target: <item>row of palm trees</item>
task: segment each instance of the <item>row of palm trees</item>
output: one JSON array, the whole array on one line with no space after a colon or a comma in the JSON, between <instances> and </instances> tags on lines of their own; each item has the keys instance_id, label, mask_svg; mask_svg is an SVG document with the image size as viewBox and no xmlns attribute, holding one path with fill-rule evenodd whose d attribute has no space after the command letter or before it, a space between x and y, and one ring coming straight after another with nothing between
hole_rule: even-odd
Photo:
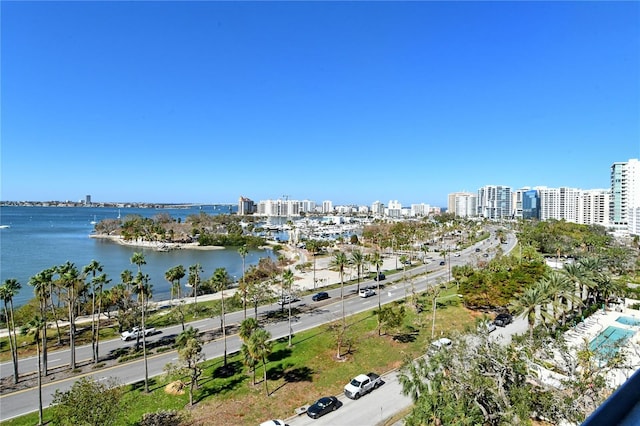
<instances>
[{"instance_id":1,"label":"row of palm trees","mask_svg":"<svg viewBox=\"0 0 640 426\"><path fill-rule=\"evenodd\" d=\"M532 286L526 289L510 305L510 311L527 318L530 336L533 337L533 330L537 322L554 327L559 320L563 326L568 315L577 309L580 314L584 306L590 301L607 303L612 295L624 293L623 286L612 280L610 275L605 272L601 261L595 258L585 258L576 263L565 264L562 269L549 272Z\"/></svg>"}]
</instances>

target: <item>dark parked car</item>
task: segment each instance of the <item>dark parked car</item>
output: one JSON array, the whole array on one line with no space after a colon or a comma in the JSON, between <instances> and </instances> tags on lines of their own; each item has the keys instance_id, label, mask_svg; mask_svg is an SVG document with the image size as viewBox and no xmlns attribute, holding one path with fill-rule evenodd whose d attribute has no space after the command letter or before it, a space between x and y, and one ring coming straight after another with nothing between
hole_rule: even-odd
<instances>
[{"instance_id":1,"label":"dark parked car","mask_svg":"<svg viewBox=\"0 0 640 426\"><path fill-rule=\"evenodd\" d=\"M506 313L502 313L502 314L497 315L494 321L494 324L498 326L504 327L512 322L513 318L510 314Z\"/></svg>"},{"instance_id":2,"label":"dark parked car","mask_svg":"<svg viewBox=\"0 0 640 426\"><path fill-rule=\"evenodd\" d=\"M312 300L314 301L318 301L330 298L327 292L320 292L312 296Z\"/></svg>"},{"instance_id":3,"label":"dark parked car","mask_svg":"<svg viewBox=\"0 0 640 426\"><path fill-rule=\"evenodd\" d=\"M444 261L440 261L439 265L442 266L443 266L447 263Z\"/></svg>"},{"instance_id":4,"label":"dark parked car","mask_svg":"<svg viewBox=\"0 0 640 426\"><path fill-rule=\"evenodd\" d=\"M381 281L386 279L386 278L385 274L381 273L379 274L375 277L374 278L375 281Z\"/></svg>"},{"instance_id":5,"label":"dark parked car","mask_svg":"<svg viewBox=\"0 0 640 426\"><path fill-rule=\"evenodd\" d=\"M476 248L475 250L476 252L480 252L481 251L480 248Z\"/></svg>"},{"instance_id":6,"label":"dark parked car","mask_svg":"<svg viewBox=\"0 0 640 426\"><path fill-rule=\"evenodd\" d=\"M316 419L320 417L329 412L334 411L338 408L339 402L337 398L333 396L323 397L318 400L307 409L307 415L312 418Z\"/></svg>"}]
</instances>

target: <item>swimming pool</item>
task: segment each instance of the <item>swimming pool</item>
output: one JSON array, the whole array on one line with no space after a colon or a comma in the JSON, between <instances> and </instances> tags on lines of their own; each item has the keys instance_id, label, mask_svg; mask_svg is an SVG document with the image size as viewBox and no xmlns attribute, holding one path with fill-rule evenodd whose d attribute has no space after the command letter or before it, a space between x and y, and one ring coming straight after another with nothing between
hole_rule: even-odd
<instances>
[{"instance_id":1,"label":"swimming pool","mask_svg":"<svg viewBox=\"0 0 640 426\"><path fill-rule=\"evenodd\" d=\"M614 356L618 351L620 346L623 345L626 340L636 333L632 330L628 330L612 326L609 326L592 340L589 346L590 350L597 352L604 358L608 358Z\"/></svg>"},{"instance_id":2,"label":"swimming pool","mask_svg":"<svg viewBox=\"0 0 640 426\"><path fill-rule=\"evenodd\" d=\"M636 326L640 326L640 320L630 316L621 316L616 319L617 323L618 322L625 325Z\"/></svg>"}]
</instances>

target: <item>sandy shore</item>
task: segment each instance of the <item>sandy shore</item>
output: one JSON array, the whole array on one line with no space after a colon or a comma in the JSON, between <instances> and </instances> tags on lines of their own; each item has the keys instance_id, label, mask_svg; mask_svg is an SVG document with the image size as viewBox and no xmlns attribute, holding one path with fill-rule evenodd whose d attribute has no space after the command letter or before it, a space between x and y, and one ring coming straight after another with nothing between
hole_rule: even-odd
<instances>
[{"instance_id":1,"label":"sandy shore","mask_svg":"<svg viewBox=\"0 0 640 426\"><path fill-rule=\"evenodd\" d=\"M198 242L192 243L178 243L156 242L139 240L125 240L122 236L118 235L90 234L89 238L103 239L108 240L121 245L134 247L151 248L160 251L165 251L186 249L191 250L219 250L224 249L224 247L218 246L200 246Z\"/></svg>"}]
</instances>

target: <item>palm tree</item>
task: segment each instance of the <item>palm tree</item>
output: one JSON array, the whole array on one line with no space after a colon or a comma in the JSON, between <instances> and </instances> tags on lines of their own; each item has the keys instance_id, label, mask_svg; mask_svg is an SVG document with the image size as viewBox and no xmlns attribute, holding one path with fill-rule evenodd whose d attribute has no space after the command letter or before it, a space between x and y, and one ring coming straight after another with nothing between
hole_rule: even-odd
<instances>
[{"instance_id":1,"label":"palm tree","mask_svg":"<svg viewBox=\"0 0 640 426\"><path fill-rule=\"evenodd\" d=\"M59 278L58 282L65 291L65 297L68 309L69 321L70 367L73 371L76 367L75 350L75 336L76 332L75 327L75 316L76 304L78 301L79 286L81 279L79 271L73 263L67 261L66 263L56 268Z\"/></svg>"},{"instance_id":2,"label":"palm tree","mask_svg":"<svg viewBox=\"0 0 640 426\"><path fill-rule=\"evenodd\" d=\"M38 373L37 377L38 391L38 399L39 407L38 411L39 419L38 425L43 425L43 412L42 389L42 382L43 368L41 360L41 331L46 330L46 322L45 318L36 315L27 325L30 334L34 334L34 340L36 344L38 364ZM46 357L43 351L42 358Z\"/></svg>"},{"instance_id":3,"label":"palm tree","mask_svg":"<svg viewBox=\"0 0 640 426\"><path fill-rule=\"evenodd\" d=\"M134 252L130 260L131 263L137 265L138 270L137 279L136 278L139 297L141 297L141 329L142 333L138 333L138 335L142 334L143 348L143 354L145 374L144 385L145 383L145 392L149 394L148 368L146 346L145 317L145 311L146 307L145 300L145 291L146 293L145 285L148 281L142 273L141 266L147 263L142 252Z\"/></svg>"},{"instance_id":4,"label":"palm tree","mask_svg":"<svg viewBox=\"0 0 640 426\"><path fill-rule=\"evenodd\" d=\"M188 341L193 338L197 338L199 330L194 328L191 326L184 330L177 336L175 342L177 350L185 347Z\"/></svg>"},{"instance_id":5,"label":"palm tree","mask_svg":"<svg viewBox=\"0 0 640 426\"><path fill-rule=\"evenodd\" d=\"M100 320L100 316L102 313L102 305L104 290L104 285L112 281L108 279L106 274L102 274L94 279L96 286L95 288L98 292L98 313L95 330L95 363L99 363L99 342Z\"/></svg>"},{"instance_id":6,"label":"palm tree","mask_svg":"<svg viewBox=\"0 0 640 426\"><path fill-rule=\"evenodd\" d=\"M406 266L408 261L408 257L406 255L402 255L401 257L400 255L400 260L403 266L403 279L404 285L405 301L407 296L406 285Z\"/></svg>"},{"instance_id":7,"label":"palm tree","mask_svg":"<svg viewBox=\"0 0 640 426\"><path fill-rule=\"evenodd\" d=\"M200 280L200 275L203 271L202 266L198 263L190 266L189 269L189 275L188 279L189 285L193 286L194 292L194 312L197 317L197 303L198 287Z\"/></svg>"},{"instance_id":8,"label":"palm tree","mask_svg":"<svg viewBox=\"0 0 640 426\"><path fill-rule=\"evenodd\" d=\"M541 306L549 302L549 298L541 284L537 283L535 285L525 290L516 300L511 303L511 309L516 315L526 317L528 322L530 338L533 339L533 329L535 325L536 313L536 307ZM541 308L540 312L543 317L549 317L545 310Z\"/></svg>"},{"instance_id":9,"label":"palm tree","mask_svg":"<svg viewBox=\"0 0 640 426\"><path fill-rule=\"evenodd\" d=\"M257 320L253 318L247 318L240 323L238 335L244 343L247 343L250 337L255 330L259 328L259 324Z\"/></svg>"},{"instance_id":10,"label":"palm tree","mask_svg":"<svg viewBox=\"0 0 640 426\"><path fill-rule=\"evenodd\" d=\"M224 295L224 291L227 287L229 283L229 276L225 268L222 267L215 270L211 280L212 281L214 290L221 293L221 319L223 336L224 352L223 356L224 362L224 367L228 366L227 365L227 350L226 335L225 312Z\"/></svg>"},{"instance_id":11,"label":"palm tree","mask_svg":"<svg viewBox=\"0 0 640 426\"><path fill-rule=\"evenodd\" d=\"M289 327L288 346L291 347L292 345L292 337L291 314L291 309L292 293L292 289L294 278L293 272L289 269L284 269L282 277L283 287L286 287L287 291L289 295L288 304L288 317Z\"/></svg>"},{"instance_id":12,"label":"palm tree","mask_svg":"<svg viewBox=\"0 0 640 426\"><path fill-rule=\"evenodd\" d=\"M263 366L264 382L266 394L269 395L267 380L267 373L266 364L268 356L271 354L273 346L273 342L269 340L271 338L271 334L267 331L261 328L257 328L252 334L249 340L248 347L248 351L253 359L262 361Z\"/></svg>"},{"instance_id":13,"label":"palm tree","mask_svg":"<svg viewBox=\"0 0 640 426\"><path fill-rule=\"evenodd\" d=\"M375 252L370 258L370 263L376 267L377 294L378 298L378 311L382 310L381 309L380 283L380 268L383 264L383 260L379 252Z\"/></svg>"},{"instance_id":14,"label":"palm tree","mask_svg":"<svg viewBox=\"0 0 640 426\"><path fill-rule=\"evenodd\" d=\"M341 251L336 251L332 260L330 264L330 268L337 269L340 275L341 287L341 293L342 315L342 324L343 330L346 329L345 311L344 302L344 273L345 267L347 267L349 263L348 259L345 253Z\"/></svg>"},{"instance_id":15,"label":"palm tree","mask_svg":"<svg viewBox=\"0 0 640 426\"><path fill-rule=\"evenodd\" d=\"M93 260L83 268L83 273L86 277L89 274L93 275L91 279L92 293L92 330L91 334L92 342L92 350L94 363L98 362L96 342L97 338L96 333L95 317L96 305L96 272L103 272L103 267L97 260Z\"/></svg>"},{"instance_id":16,"label":"palm tree","mask_svg":"<svg viewBox=\"0 0 640 426\"><path fill-rule=\"evenodd\" d=\"M240 286L241 291L243 296L242 300L243 306L243 319L246 319L246 313L247 289L245 281L245 260L248 253L248 248L244 245L238 249L238 253L242 259L242 282Z\"/></svg>"},{"instance_id":17,"label":"palm tree","mask_svg":"<svg viewBox=\"0 0 640 426\"><path fill-rule=\"evenodd\" d=\"M365 255L364 257L363 252L357 249L351 252L351 256L350 263L356 267L357 275L357 291L359 294L360 288L360 283L361 277L363 270L363 268L366 262Z\"/></svg>"},{"instance_id":18,"label":"palm tree","mask_svg":"<svg viewBox=\"0 0 640 426\"><path fill-rule=\"evenodd\" d=\"M173 300L173 296L177 289L177 297L180 298L181 296L181 286L180 281L185 275L185 270L182 265L178 265L168 269L165 273L165 279L170 283L171 287L170 286L171 292L171 301Z\"/></svg>"},{"instance_id":19,"label":"palm tree","mask_svg":"<svg viewBox=\"0 0 640 426\"><path fill-rule=\"evenodd\" d=\"M15 330L15 326L13 304L13 299L18 293L22 285L15 279L7 279L1 287L0 285L0 297L4 303L6 321L14 371L14 384L18 383L18 378L19 374L18 369L18 361L17 338Z\"/></svg>"},{"instance_id":20,"label":"palm tree","mask_svg":"<svg viewBox=\"0 0 640 426\"><path fill-rule=\"evenodd\" d=\"M53 279L54 269L50 268L44 270L29 279L29 285L34 286L34 292L39 304L40 317L46 324L47 316L47 303L49 299L51 284ZM46 327L43 327L41 336L42 340L42 363L43 373L46 377L48 374L47 338Z\"/></svg>"}]
</instances>

